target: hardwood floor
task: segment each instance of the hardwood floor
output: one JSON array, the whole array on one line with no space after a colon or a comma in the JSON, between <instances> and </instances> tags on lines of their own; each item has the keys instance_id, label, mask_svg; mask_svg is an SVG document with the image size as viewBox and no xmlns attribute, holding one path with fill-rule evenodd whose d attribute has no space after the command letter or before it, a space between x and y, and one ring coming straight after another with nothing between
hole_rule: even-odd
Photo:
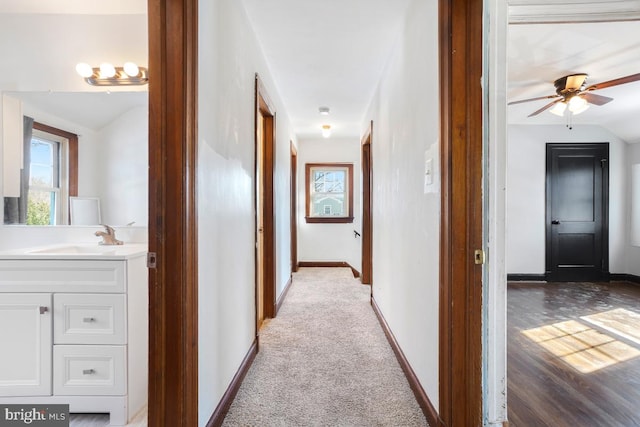
<instances>
[{"instance_id":1,"label":"hardwood floor","mask_svg":"<svg viewBox=\"0 0 640 427\"><path fill-rule=\"evenodd\" d=\"M640 426L640 286L622 282L600 283L535 283L511 282L508 289L508 416L511 427L535 427L539 426L568 427L621 427Z\"/></svg>"}]
</instances>

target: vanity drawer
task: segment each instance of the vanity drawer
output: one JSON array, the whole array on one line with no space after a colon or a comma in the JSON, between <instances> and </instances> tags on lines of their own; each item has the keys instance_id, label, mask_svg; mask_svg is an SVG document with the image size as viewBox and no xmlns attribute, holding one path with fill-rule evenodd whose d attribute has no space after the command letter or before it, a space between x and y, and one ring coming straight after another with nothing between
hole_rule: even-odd
<instances>
[{"instance_id":1,"label":"vanity drawer","mask_svg":"<svg viewBox=\"0 0 640 427\"><path fill-rule=\"evenodd\" d=\"M94 346L54 345L53 388L54 395L126 395L125 353L125 346Z\"/></svg>"},{"instance_id":2,"label":"vanity drawer","mask_svg":"<svg viewBox=\"0 0 640 427\"><path fill-rule=\"evenodd\" d=\"M99 260L0 260L0 292L66 292L99 293L117 293L126 291L126 266L125 261Z\"/></svg>"},{"instance_id":3,"label":"vanity drawer","mask_svg":"<svg viewBox=\"0 0 640 427\"><path fill-rule=\"evenodd\" d=\"M54 344L126 344L126 327L125 323L126 301L124 294L55 294L53 306L54 318L53 326L54 332Z\"/></svg>"}]
</instances>

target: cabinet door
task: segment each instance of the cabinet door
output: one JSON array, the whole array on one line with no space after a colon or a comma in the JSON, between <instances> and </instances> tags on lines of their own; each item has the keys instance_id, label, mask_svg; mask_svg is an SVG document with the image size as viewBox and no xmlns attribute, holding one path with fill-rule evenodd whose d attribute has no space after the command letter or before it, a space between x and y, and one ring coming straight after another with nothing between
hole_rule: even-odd
<instances>
[{"instance_id":1,"label":"cabinet door","mask_svg":"<svg viewBox=\"0 0 640 427\"><path fill-rule=\"evenodd\" d=\"M52 325L51 294L16 294L0 293L0 341L2 350L0 352L0 396L34 396L51 394L52 338Z\"/></svg>"}]
</instances>

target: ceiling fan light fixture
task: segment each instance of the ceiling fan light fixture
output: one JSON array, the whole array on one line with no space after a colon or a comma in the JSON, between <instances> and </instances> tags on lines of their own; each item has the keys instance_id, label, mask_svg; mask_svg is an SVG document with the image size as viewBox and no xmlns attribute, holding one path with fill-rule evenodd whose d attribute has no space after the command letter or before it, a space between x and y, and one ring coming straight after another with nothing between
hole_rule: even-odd
<instances>
[{"instance_id":1,"label":"ceiling fan light fixture","mask_svg":"<svg viewBox=\"0 0 640 427\"><path fill-rule=\"evenodd\" d=\"M575 115L579 114L583 112L589 108L589 106L587 100L582 97L578 96L575 96L570 99L568 107L570 112Z\"/></svg>"},{"instance_id":2,"label":"ceiling fan light fixture","mask_svg":"<svg viewBox=\"0 0 640 427\"><path fill-rule=\"evenodd\" d=\"M563 116L567 106L566 102L562 101L557 103L549 110L551 113L561 117Z\"/></svg>"}]
</instances>

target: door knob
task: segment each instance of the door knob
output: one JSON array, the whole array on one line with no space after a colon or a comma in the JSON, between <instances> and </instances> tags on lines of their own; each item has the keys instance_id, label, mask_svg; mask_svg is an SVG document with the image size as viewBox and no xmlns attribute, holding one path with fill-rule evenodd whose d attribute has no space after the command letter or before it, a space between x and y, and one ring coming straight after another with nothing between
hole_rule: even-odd
<instances>
[{"instance_id":1,"label":"door knob","mask_svg":"<svg viewBox=\"0 0 640 427\"><path fill-rule=\"evenodd\" d=\"M558 220L552 220L552 222L550 222L554 225L556 225L560 224L560 221Z\"/></svg>"}]
</instances>

